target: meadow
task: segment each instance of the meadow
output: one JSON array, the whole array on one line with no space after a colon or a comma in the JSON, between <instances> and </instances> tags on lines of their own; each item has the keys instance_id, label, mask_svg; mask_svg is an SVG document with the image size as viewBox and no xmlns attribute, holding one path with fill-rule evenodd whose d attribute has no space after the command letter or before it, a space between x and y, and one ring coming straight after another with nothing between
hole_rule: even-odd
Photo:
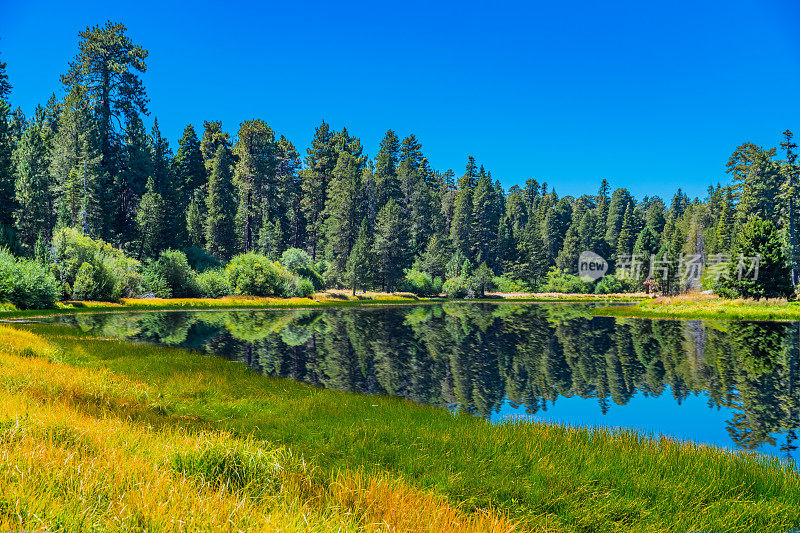
<instances>
[{"instance_id":1,"label":"meadow","mask_svg":"<svg viewBox=\"0 0 800 533\"><path fill-rule=\"evenodd\" d=\"M760 320L800 320L800 303L787 301L786 299L725 299L715 295L692 293L682 295L645 300L631 306L600 307L593 310L593 315L636 318L693 319Z\"/></svg>"},{"instance_id":2,"label":"meadow","mask_svg":"<svg viewBox=\"0 0 800 533\"><path fill-rule=\"evenodd\" d=\"M506 531L786 531L800 524L800 476L791 465L775 459L615 430L581 429L517 420L491 425L481 418L390 398L318 389L291 381L262 377L241 364L180 349L94 337L73 328L39 324L0 325L0 529L187 531L191 530Z\"/></svg>"}]
</instances>

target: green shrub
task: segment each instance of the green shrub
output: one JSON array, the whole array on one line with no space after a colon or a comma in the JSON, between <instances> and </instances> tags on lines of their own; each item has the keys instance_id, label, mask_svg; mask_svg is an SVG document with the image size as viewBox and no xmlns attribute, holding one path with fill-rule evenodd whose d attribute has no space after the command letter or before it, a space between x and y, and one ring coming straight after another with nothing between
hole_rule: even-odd
<instances>
[{"instance_id":1,"label":"green shrub","mask_svg":"<svg viewBox=\"0 0 800 533\"><path fill-rule=\"evenodd\" d=\"M311 267L301 267L294 270L301 278L305 278L309 280L312 284L315 290L324 290L326 286L324 278L314 269Z\"/></svg>"},{"instance_id":2,"label":"green shrub","mask_svg":"<svg viewBox=\"0 0 800 533\"><path fill-rule=\"evenodd\" d=\"M201 273L209 270L218 269L222 266L219 260L204 250L200 248L192 246L184 250L189 266L198 273Z\"/></svg>"},{"instance_id":3,"label":"green shrub","mask_svg":"<svg viewBox=\"0 0 800 533\"><path fill-rule=\"evenodd\" d=\"M200 292L203 297L216 298L233 294L233 290L224 269L211 269L197 275L197 282Z\"/></svg>"},{"instance_id":4,"label":"green shrub","mask_svg":"<svg viewBox=\"0 0 800 533\"><path fill-rule=\"evenodd\" d=\"M456 276L447 280L443 285L442 290L449 298L475 298L475 289L471 284L469 279L465 279L460 276Z\"/></svg>"},{"instance_id":5,"label":"green shrub","mask_svg":"<svg viewBox=\"0 0 800 533\"><path fill-rule=\"evenodd\" d=\"M614 275L606 275L596 283L594 292L597 294L610 294L628 292L630 289L630 284Z\"/></svg>"},{"instance_id":6,"label":"green shrub","mask_svg":"<svg viewBox=\"0 0 800 533\"><path fill-rule=\"evenodd\" d=\"M405 269L405 277L403 281L400 285L400 291L406 292L410 292L419 296L438 296L442 291L442 282L440 278L432 278L429 273L413 269Z\"/></svg>"},{"instance_id":7,"label":"green shrub","mask_svg":"<svg viewBox=\"0 0 800 533\"><path fill-rule=\"evenodd\" d=\"M141 292L140 296L147 298L172 298L172 292L166 280L150 266L144 268Z\"/></svg>"},{"instance_id":8,"label":"green shrub","mask_svg":"<svg viewBox=\"0 0 800 533\"><path fill-rule=\"evenodd\" d=\"M551 267L544 279L540 289L541 292L563 293L590 293L592 288L592 283L583 281L578 277L567 273L555 267Z\"/></svg>"},{"instance_id":9,"label":"green shrub","mask_svg":"<svg viewBox=\"0 0 800 533\"><path fill-rule=\"evenodd\" d=\"M96 270L91 263L84 262L78 270L72 290L73 298L80 300L97 300L99 295L103 292L100 284Z\"/></svg>"},{"instance_id":10,"label":"green shrub","mask_svg":"<svg viewBox=\"0 0 800 533\"><path fill-rule=\"evenodd\" d=\"M186 255L182 252L175 250L166 250L161 252L157 261L153 262L148 266L148 270L152 270L154 277L159 278L163 278L170 290L173 297L179 298L199 296L200 292L196 277L196 273L189 265Z\"/></svg>"},{"instance_id":11,"label":"green shrub","mask_svg":"<svg viewBox=\"0 0 800 533\"><path fill-rule=\"evenodd\" d=\"M295 288L294 292L294 296L303 298L307 298L313 296L315 292L315 287L311 280L304 277L300 277L298 281Z\"/></svg>"},{"instance_id":12,"label":"green shrub","mask_svg":"<svg viewBox=\"0 0 800 533\"><path fill-rule=\"evenodd\" d=\"M135 296L140 293L143 281L140 263L134 259L129 257L122 251L101 240L95 240L70 227L57 231L53 238L53 268L56 276L68 292L67 297L78 298L75 294L75 283L79 269L87 262L94 268L92 274L96 287L92 289L93 299L106 301ZM88 269L85 269L82 291L86 288Z\"/></svg>"},{"instance_id":13,"label":"green shrub","mask_svg":"<svg viewBox=\"0 0 800 533\"><path fill-rule=\"evenodd\" d=\"M513 278L512 276L506 273L500 276L493 277L493 283L499 292L504 293L532 292L530 288L524 281Z\"/></svg>"},{"instance_id":14,"label":"green shrub","mask_svg":"<svg viewBox=\"0 0 800 533\"><path fill-rule=\"evenodd\" d=\"M226 273L235 294L259 296L280 296L293 295L298 281L298 277L278 263L273 263L265 256L251 252L235 256L226 267Z\"/></svg>"},{"instance_id":15,"label":"green shrub","mask_svg":"<svg viewBox=\"0 0 800 533\"><path fill-rule=\"evenodd\" d=\"M0 302L7 302L20 309L36 309L53 308L58 300L61 292L60 285L51 272L44 266L34 261L15 257L5 249L0 249Z\"/></svg>"},{"instance_id":16,"label":"green shrub","mask_svg":"<svg viewBox=\"0 0 800 533\"><path fill-rule=\"evenodd\" d=\"M303 250L296 248L289 248L281 255L280 263L290 270L306 269L313 268L312 258Z\"/></svg>"}]
</instances>

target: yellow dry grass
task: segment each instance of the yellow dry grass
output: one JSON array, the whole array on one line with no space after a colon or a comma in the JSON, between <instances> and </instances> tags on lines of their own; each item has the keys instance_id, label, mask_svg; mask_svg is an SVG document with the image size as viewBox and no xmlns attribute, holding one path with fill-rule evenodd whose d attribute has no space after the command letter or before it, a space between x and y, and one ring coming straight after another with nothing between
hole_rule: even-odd
<instances>
[{"instance_id":1,"label":"yellow dry grass","mask_svg":"<svg viewBox=\"0 0 800 533\"><path fill-rule=\"evenodd\" d=\"M0 530L139 531L319 531L513 531L516 525L492 511L466 513L447 502L445 498L410 487L404 481L352 471L342 471L326 476L287 449L163 415L147 386L103 370L75 367L58 362L58 349L37 335L0 325Z\"/></svg>"}]
</instances>

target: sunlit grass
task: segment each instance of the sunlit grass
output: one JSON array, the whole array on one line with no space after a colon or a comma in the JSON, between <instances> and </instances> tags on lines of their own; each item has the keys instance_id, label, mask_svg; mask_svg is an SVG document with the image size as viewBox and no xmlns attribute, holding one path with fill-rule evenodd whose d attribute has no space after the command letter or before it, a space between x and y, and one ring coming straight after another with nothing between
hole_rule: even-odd
<instances>
[{"instance_id":1,"label":"sunlit grass","mask_svg":"<svg viewBox=\"0 0 800 533\"><path fill-rule=\"evenodd\" d=\"M25 349L40 350L37 357L11 355L4 344L0 348L0 530L15 529L149 531L182 530L192 531L291 530L509 531L515 529L511 522L492 512L466 513L447 502L445 497L420 490L385 475L367 475L359 469L324 472L282 446L213 429L203 421L170 417L144 386L100 369L78 368L52 361L57 351L44 340L32 344L32 334L0 326L0 337L6 342L16 337Z\"/></svg>"},{"instance_id":2,"label":"sunlit grass","mask_svg":"<svg viewBox=\"0 0 800 533\"><path fill-rule=\"evenodd\" d=\"M65 529L178 529L177 519L190 521L186 529L284 529L504 530L517 521L520 528L539 531L785 531L800 524L800 477L791 466L776 459L665 439L650 439L629 431L587 430L521 421L492 425L481 419L395 399L316 389L287 380L263 378L243 365L178 349L95 338L63 326L27 325L24 332L0 325L0 428L26 437L0 440L0 486L12 487L0 499L0 529L54 528L62 522ZM7 353L15 335L38 357Z\"/></svg>"},{"instance_id":3,"label":"sunlit grass","mask_svg":"<svg viewBox=\"0 0 800 533\"><path fill-rule=\"evenodd\" d=\"M636 317L645 318L677 318L755 320L800 320L800 304L796 302L788 302L784 299L765 299L759 300L737 299L724 299L714 295L692 293L684 295L660 298L641 302L634 306L595 308L592 313L598 316Z\"/></svg>"}]
</instances>

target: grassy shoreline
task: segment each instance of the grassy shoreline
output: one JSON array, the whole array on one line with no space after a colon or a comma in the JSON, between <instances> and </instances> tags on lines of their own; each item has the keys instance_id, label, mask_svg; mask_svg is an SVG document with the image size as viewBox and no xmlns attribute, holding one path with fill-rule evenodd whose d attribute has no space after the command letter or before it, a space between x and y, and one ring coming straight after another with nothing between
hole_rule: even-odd
<instances>
[{"instance_id":1,"label":"grassy shoreline","mask_svg":"<svg viewBox=\"0 0 800 533\"><path fill-rule=\"evenodd\" d=\"M642 296L622 294L605 295L583 294L531 293L488 293L485 298L475 299L451 299L440 297L420 297L407 293L360 293L355 297L346 291L329 291L315 294L312 298L296 298L233 296L218 298L122 299L118 302L74 301L60 302L56 309L19 310L8 304L0 304L0 319L9 318L38 317L65 314L137 311L200 310L275 309L284 309L386 305L433 304L448 302L453 303L535 303L558 302L568 303L577 302L632 302L640 300Z\"/></svg>"},{"instance_id":2,"label":"grassy shoreline","mask_svg":"<svg viewBox=\"0 0 800 533\"><path fill-rule=\"evenodd\" d=\"M177 520L189 516L188 529L304 529L443 531L451 530L622 531L785 531L800 524L800 473L774 458L643 436L627 431L589 430L526 422L488 423L482 419L392 398L318 389L283 379L263 378L245 365L184 350L94 337L69 327L38 324L0 325L0 486L5 487L0 507L0 529L124 529L178 530Z\"/></svg>"},{"instance_id":3,"label":"grassy shoreline","mask_svg":"<svg viewBox=\"0 0 800 533\"><path fill-rule=\"evenodd\" d=\"M800 302L790 302L772 299L759 301L751 300L727 300L713 295L690 294L672 297L663 297L641 302L630 306L620 306L598 307L591 311L596 316L603 316L633 318L668 319L750 320L761 321L789 321L800 320Z\"/></svg>"}]
</instances>

